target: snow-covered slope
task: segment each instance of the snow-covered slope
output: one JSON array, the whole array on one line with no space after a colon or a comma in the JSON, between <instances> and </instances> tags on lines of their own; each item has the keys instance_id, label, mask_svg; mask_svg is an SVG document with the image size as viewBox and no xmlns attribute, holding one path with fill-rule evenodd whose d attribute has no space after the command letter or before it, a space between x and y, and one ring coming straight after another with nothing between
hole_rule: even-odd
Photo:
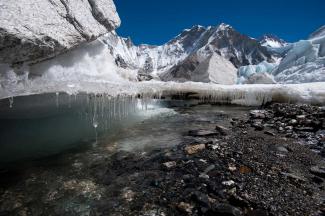
<instances>
[{"instance_id":1,"label":"snow-covered slope","mask_svg":"<svg viewBox=\"0 0 325 216\"><path fill-rule=\"evenodd\" d=\"M213 55L216 60L216 55L220 57L217 58L220 64L219 69L226 65L232 64L236 68L246 65L257 64L263 61L274 62L274 57L268 51L266 47L261 46L258 40L249 37L238 32L229 25L225 24L220 24L222 25L205 27L197 25L185 30L167 43L160 46L143 45L135 46L130 39L122 38L113 33L110 34L104 39L116 61L116 64L124 68L137 69L140 74L149 74L162 80L193 81L214 82L203 75L201 79L194 75L193 72L198 72L206 74L211 74L208 72L202 72L202 69L196 70L199 65L203 62L207 62ZM227 75L224 82L229 84ZM218 83L223 83L219 78ZM232 78L232 72L228 75Z\"/></svg>"},{"instance_id":2,"label":"snow-covered slope","mask_svg":"<svg viewBox=\"0 0 325 216\"><path fill-rule=\"evenodd\" d=\"M285 83L297 83L316 82L325 81L325 37L324 26L312 34L309 40L302 40L293 44L291 48L286 55L282 60L279 65L273 72L277 81Z\"/></svg>"}]
</instances>

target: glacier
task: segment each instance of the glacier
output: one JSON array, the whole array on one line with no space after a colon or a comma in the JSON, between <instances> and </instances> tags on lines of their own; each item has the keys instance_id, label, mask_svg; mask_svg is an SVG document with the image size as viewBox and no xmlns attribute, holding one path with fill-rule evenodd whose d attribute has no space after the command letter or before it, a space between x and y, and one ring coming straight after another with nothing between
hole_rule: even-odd
<instances>
[{"instance_id":1,"label":"glacier","mask_svg":"<svg viewBox=\"0 0 325 216\"><path fill-rule=\"evenodd\" d=\"M325 38L324 34L322 30L325 27L322 27L314 33L312 35L308 40L302 40L293 44L291 49L287 53L275 70L272 72L275 77L276 81L284 83L296 83L317 82L321 82L325 81Z\"/></svg>"}]
</instances>

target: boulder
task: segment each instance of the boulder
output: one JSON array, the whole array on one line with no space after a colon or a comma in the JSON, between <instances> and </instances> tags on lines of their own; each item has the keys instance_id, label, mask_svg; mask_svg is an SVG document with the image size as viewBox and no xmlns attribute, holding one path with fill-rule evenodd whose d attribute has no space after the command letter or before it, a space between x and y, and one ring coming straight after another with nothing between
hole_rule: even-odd
<instances>
[{"instance_id":1,"label":"boulder","mask_svg":"<svg viewBox=\"0 0 325 216\"><path fill-rule=\"evenodd\" d=\"M73 48L81 44L92 41L108 32L112 31L120 25L120 21L113 0L90 0L86 1L76 0L16 0L14 1L1 1L0 4L1 11L0 16L0 63L12 64L23 63L23 62L32 63L38 62L55 56Z\"/></svg>"}]
</instances>

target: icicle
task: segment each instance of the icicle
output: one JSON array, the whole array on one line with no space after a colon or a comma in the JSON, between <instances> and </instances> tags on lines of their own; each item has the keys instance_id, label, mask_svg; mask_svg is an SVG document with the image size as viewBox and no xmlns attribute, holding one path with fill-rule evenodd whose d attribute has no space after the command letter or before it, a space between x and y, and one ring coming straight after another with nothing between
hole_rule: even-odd
<instances>
[{"instance_id":1,"label":"icicle","mask_svg":"<svg viewBox=\"0 0 325 216\"><path fill-rule=\"evenodd\" d=\"M9 107L12 108L13 108L14 98L12 97L7 98L9 99Z\"/></svg>"},{"instance_id":2,"label":"icicle","mask_svg":"<svg viewBox=\"0 0 325 216\"><path fill-rule=\"evenodd\" d=\"M59 107L59 92L56 92L56 107Z\"/></svg>"}]
</instances>

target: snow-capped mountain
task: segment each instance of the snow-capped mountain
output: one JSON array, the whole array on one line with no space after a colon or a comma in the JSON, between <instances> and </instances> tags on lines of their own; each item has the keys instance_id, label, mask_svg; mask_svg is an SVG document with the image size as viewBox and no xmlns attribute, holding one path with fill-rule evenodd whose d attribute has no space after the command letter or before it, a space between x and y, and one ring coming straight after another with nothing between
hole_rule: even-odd
<instances>
[{"instance_id":1,"label":"snow-capped mountain","mask_svg":"<svg viewBox=\"0 0 325 216\"><path fill-rule=\"evenodd\" d=\"M235 83L234 79L222 79L215 74L219 72L211 69L215 67L220 68L227 71L224 76L232 77L236 76L238 67L253 64L257 64L263 61L274 62L276 58L257 40L242 34L229 25L225 24L220 24L222 25L205 27L197 25L190 29L186 29L166 44L159 46L143 45L135 46L129 38L121 38L116 33L112 33L106 36L105 41L115 59L117 65L124 68L137 69L139 73L154 76L166 81L174 80L179 81L185 81L189 80L194 81L213 82L231 84ZM194 74L201 74L201 78ZM211 77L219 77L219 79L214 79ZM215 60L220 63L217 66Z\"/></svg>"},{"instance_id":2,"label":"snow-capped mountain","mask_svg":"<svg viewBox=\"0 0 325 216\"><path fill-rule=\"evenodd\" d=\"M272 75L277 82L286 83L298 83L320 81L325 81L325 26L312 33L308 40L304 40L294 43L288 43L278 37L271 35L265 35L258 40L242 34L229 25L225 24L220 24L222 25L205 27L197 25L189 29L184 30L174 38L162 46L142 45L137 46L133 44L130 38L124 38L120 37L114 32L106 36L104 40L119 67L129 70L137 71L139 80L146 80L154 78L166 81L174 81L183 82L188 81L211 82L223 84L229 84L253 82L255 80L264 81L270 83L274 81L269 75ZM263 76L256 76L249 81L249 77L255 74L264 74Z\"/></svg>"}]
</instances>

